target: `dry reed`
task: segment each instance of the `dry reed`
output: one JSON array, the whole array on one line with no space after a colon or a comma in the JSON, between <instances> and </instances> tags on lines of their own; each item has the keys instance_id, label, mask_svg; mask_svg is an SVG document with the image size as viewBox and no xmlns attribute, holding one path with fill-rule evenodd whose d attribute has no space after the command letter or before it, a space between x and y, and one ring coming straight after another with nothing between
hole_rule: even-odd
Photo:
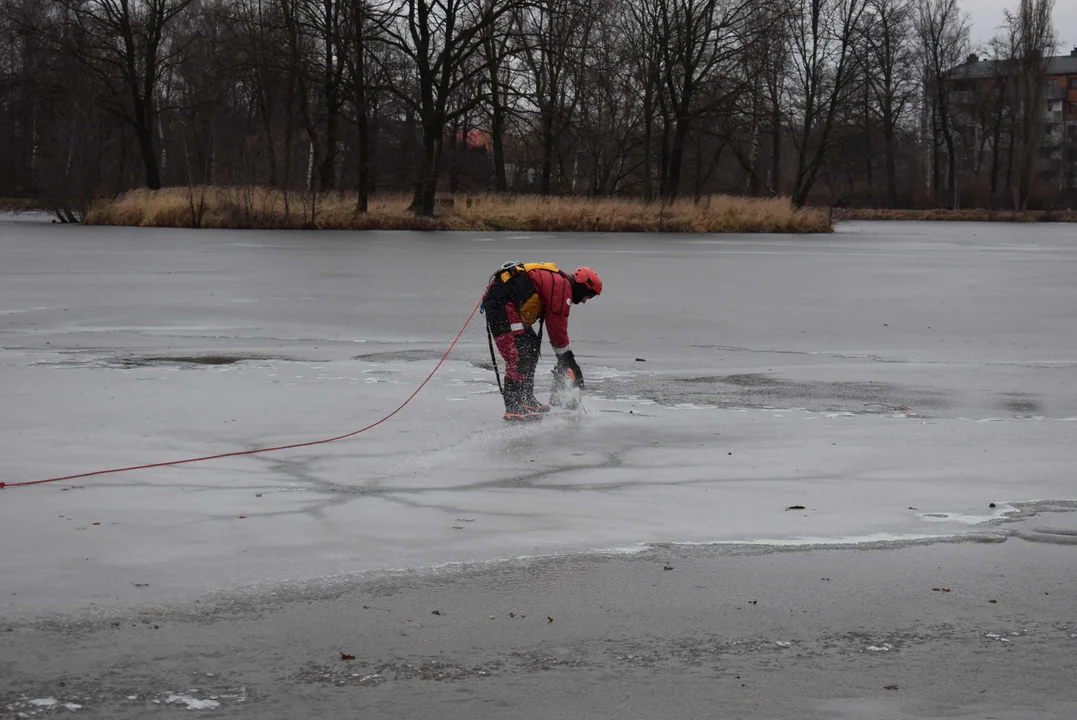
<instances>
[{"instance_id":1,"label":"dry reed","mask_svg":"<svg viewBox=\"0 0 1077 720\"><path fill-rule=\"evenodd\" d=\"M738 233L819 233L832 231L830 213L824 209L794 209L786 198L761 199L720 196L706 197L697 202L682 200L666 204L619 198L548 197L524 195L462 195L439 204L435 217L419 217L408 210L410 197L402 195L381 195L370 198L368 213L357 213L355 193L304 194L257 187L199 187L131 191L114 198L94 201L83 220L88 224L152 227L373 229L388 230L468 230Z\"/></svg>"}]
</instances>

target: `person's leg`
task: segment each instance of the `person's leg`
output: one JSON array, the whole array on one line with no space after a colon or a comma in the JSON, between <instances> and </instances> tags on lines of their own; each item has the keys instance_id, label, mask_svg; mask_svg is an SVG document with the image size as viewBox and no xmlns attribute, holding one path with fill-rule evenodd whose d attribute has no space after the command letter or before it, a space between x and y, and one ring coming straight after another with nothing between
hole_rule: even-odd
<instances>
[{"instance_id":1,"label":"person's leg","mask_svg":"<svg viewBox=\"0 0 1077 720\"><path fill-rule=\"evenodd\" d=\"M534 414L528 409L527 396L527 382L528 376L521 367L521 351L517 339L521 332L527 332L523 327L515 306L510 302L501 302L501 298L494 296L485 306L487 318L495 344L505 363L504 382L502 392L505 405L505 419L525 419ZM532 364L531 371L532 376L534 372Z\"/></svg>"},{"instance_id":2,"label":"person's leg","mask_svg":"<svg viewBox=\"0 0 1077 720\"><path fill-rule=\"evenodd\" d=\"M541 349L541 337L530 328L526 328L516 333L516 347L519 358L518 365L518 370L523 379L523 390L525 406L532 412L549 412L549 406L541 403L534 397L534 386L535 372Z\"/></svg>"}]
</instances>

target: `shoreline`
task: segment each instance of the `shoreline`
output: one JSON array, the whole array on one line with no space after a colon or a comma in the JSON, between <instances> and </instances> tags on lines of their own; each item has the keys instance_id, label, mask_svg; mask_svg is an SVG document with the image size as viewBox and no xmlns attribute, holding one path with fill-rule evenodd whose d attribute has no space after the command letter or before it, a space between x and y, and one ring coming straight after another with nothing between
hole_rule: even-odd
<instances>
[{"instance_id":1,"label":"shoreline","mask_svg":"<svg viewBox=\"0 0 1077 720\"><path fill-rule=\"evenodd\" d=\"M343 713L353 707L399 716L479 717L496 705L500 717L621 717L630 710L640 717L695 718L718 697L736 718L954 717L1069 718L1077 707L1077 688L1066 679L1077 631L1071 580L1077 557L1074 546L1008 538L841 548L660 548L645 556L575 556L391 576L323 586L317 583L185 606L141 606L86 622L56 616L25 623L0 622L5 642L0 702L15 717L48 701L77 706L84 717L141 718L166 708L223 710L240 719Z\"/></svg>"},{"instance_id":2,"label":"shoreline","mask_svg":"<svg viewBox=\"0 0 1077 720\"><path fill-rule=\"evenodd\" d=\"M998 502L1000 515L971 524L967 531L932 534L891 535L883 533L853 537L695 541L643 541L625 546L567 548L548 552L393 567L379 567L291 579L273 579L221 585L178 596L173 592L136 601L131 596L108 598L98 595L96 600L45 609L0 608L0 624L33 626L59 620L66 626L103 627L134 612L165 608L170 615L192 619L213 612L225 612L239 605L263 603L267 596L275 603L289 603L311 598L328 599L351 593L357 588L433 581L439 579L464 579L492 573L516 573L531 574L564 564L599 564L621 560L662 563L671 558L725 558L849 551L870 552L972 543L1001 544L1013 539L1046 544L1077 545L1077 499ZM1033 519L1042 516L1056 518L1055 524L1065 526L1060 530L1046 533L1028 526Z\"/></svg>"},{"instance_id":3,"label":"shoreline","mask_svg":"<svg viewBox=\"0 0 1077 720\"><path fill-rule=\"evenodd\" d=\"M410 197L403 195L372 195L367 213L358 212L356 193L337 192L313 195L259 187L211 187L203 188L168 188L160 191L134 190L113 198L92 201L82 221L88 225L238 229L439 230L543 232L766 233L830 233L833 229L829 210L791 207L788 198L706 197L697 202L687 198L670 203L647 203L637 199L557 196L469 194L440 198L435 217L420 217L409 211Z\"/></svg>"},{"instance_id":4,"label":"shoreline","mask_svg":"<svg viewBox=\"0 0 1077 720\"><path fill-rule=\"evenodd\" d=\"M1045 211L1021 211L977 209L890 209L868 208L833 208L834 222L863 221L923 222L981 222L1004 223L1077 223L1077 211L1071 210Z\"/></svg>"},{"instance_id":5,"label":"shoreline","mask_svg":"<svg viewBox=\"0 0 1077 720\"><path fill-rule=\"evenodd\" d=\"M91 200L83 225L201 229L271 229L516 232L759 234L819 234L833 232L837 222L1077 223L1077 210L1031 211L932 208L916 209L806 207L798 210L782 206L789 198L758 198L735 196L713 196L698 202L686 198L669 205L645 202L634 198L607 198L466 194L442 198L435 217L418 217L407 210L408 198L402 195L372 196L368 214L355 213L355 193L336 192L320 195L312 207L309 193L219 186L203 189L173 187L157 191L133 190L111 198ZM46 205L29 198L0 198L0 213L52 213ZM287 211L277 207L287 195ZM711 213L711 202L720 206Z\"/></svg>"}]
</instances>

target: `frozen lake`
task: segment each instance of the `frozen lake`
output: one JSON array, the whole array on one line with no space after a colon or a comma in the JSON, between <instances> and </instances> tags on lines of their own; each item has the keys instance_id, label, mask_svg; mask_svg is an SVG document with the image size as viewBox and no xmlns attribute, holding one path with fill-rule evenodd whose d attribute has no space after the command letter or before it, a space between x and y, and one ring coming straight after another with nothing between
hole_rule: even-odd
<instances>
[{"instance_id":1,"label":"frozen lake","mask_svg":"<svg viewBox=\"0 0 1077 720\"><path fill-rule=\"evenodd\" d=\"M830 236L695 236L245 232L72 227L0 217L0 481L12 482L335 436L361 427L392 411L423 380L473 309L491 272L508 259L590 265L604 278L604 296L573 311L568 331L588 383L588 414L506 428L478 314L445 365L413 402L387 423L354 438L310 448L0 490L0 615L170 600L233 587L369 571L595 550L632 552L653 543L834 543L1007 532L1004 514L1077 498L1072 469L1077 456L1077 235L1069 225L847 223ZM544 387L553 360L547 346L537 376Z\"/></svg>"}]
</instances>

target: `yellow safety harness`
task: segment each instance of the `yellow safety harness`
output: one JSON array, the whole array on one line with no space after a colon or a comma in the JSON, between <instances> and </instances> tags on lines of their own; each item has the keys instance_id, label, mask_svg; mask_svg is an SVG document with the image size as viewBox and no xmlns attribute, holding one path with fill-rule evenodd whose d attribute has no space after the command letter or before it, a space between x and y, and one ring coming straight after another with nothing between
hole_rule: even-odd
<instances>
[{"instance_id":1,"label":"yellow safety harness","mask_svg":"<svg viewBox=\"0 0 1077 720\"><path fill-rule=\"evenodd\" d=\"M520 263L510 262L502 266L491 278L491 282L497 282L504 288L509 300L515 304L522 322L529 328L542 316L542 305L541 300L528 273L532 270L541 269L559 273L560 269L553 263Z\"/></svg>"}]
</instances>

